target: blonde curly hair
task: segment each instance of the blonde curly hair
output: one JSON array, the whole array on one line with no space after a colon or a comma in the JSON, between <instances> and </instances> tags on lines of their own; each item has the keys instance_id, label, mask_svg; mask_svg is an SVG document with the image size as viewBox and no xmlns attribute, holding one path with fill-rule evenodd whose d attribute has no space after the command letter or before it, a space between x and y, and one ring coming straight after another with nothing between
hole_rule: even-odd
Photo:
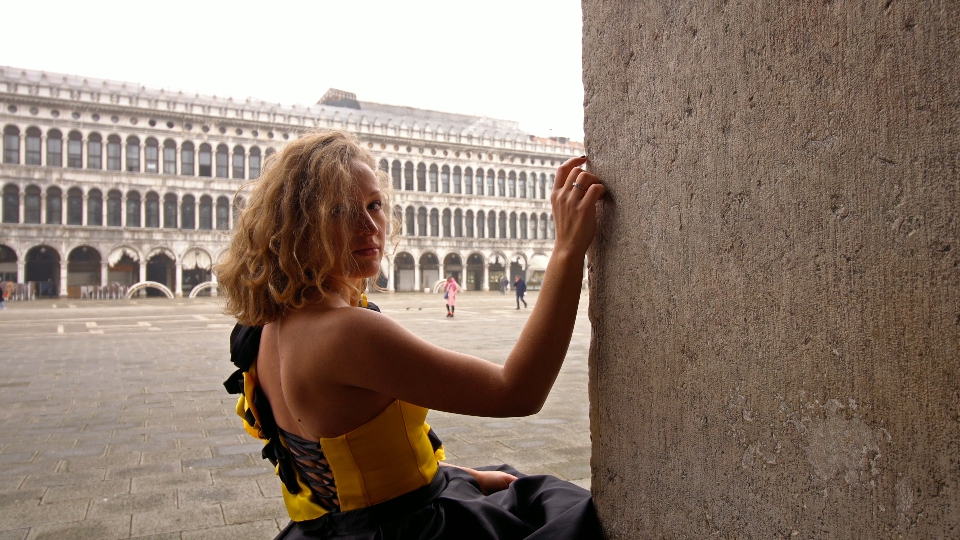
<instances>
[{"instance_id":1,"label":"blonde curly hair","mask_svg":"<svg viewBox=\"0 0 960 540\"><path fill-rule=\"evenodd\" d=\"M260 326L277 320L286 313L335 294L324 285L333 270L339 270L344 277L352 274L349 240L359 216L355 203L358 191L355 175L357 163L364 163L374 171L380 184L383 208L388 216L388 233L396 246L398 223L389 204L390 185L386 173L378 169L372 155L361 147L359 139L347 132L331 130L306 134L266 159L260 177L245 183L241 190L251 188L249 203L241 211L227 255L214 269L225 298L224 313L235 316L242 325ZM363 280L355 287L362 291L367 280Z\"/></svg>"}]
</instances>

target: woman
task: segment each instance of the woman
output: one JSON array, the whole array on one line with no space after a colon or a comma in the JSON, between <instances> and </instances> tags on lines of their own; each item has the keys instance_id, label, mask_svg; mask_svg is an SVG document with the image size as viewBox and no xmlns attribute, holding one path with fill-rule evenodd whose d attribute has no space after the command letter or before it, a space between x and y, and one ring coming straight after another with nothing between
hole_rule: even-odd
<instances>
[{"instance_id":1,"label":"woman","mask_svg":"<svg viewBox=\"0 0 960 540\"><path fill-rule=\"evenodd\" d=\"M461 289L453 276L449 276L444 286L447 313L446 317L454 317L457 294Z\"/></svg>"},{"instance_id":2,"label":"woman","mask_svg":"<svg viewBox=\"0 0 960 540\"><path fill-rule=\"evenodd\" d=\"M595 231L595 204L605 191L597 178L581 169L587 158L570 159L559 168L553 196L556 244L550 263L552 277L504 366L432 345L415 336L365 301L365 282L378 275L388 230L399 230L388 211L388 180L352 134L334 131L305 135L268 159L239 220L229 253L216 270L226 301L225 311L240 321L232 334L231 356L238 369L224 384L230 392L241 393L238 410L250 435L267 440L262 454L276 464L291 522L279 537L418 538L578 538L600 536L589 492L549 476L524 476L512 470L474 470L438 465L444 454L439 440L424 420L428 409L488 417L524 416L539 412L561 367L575 323L584 255Z\"/></svg>"}]
</instances>

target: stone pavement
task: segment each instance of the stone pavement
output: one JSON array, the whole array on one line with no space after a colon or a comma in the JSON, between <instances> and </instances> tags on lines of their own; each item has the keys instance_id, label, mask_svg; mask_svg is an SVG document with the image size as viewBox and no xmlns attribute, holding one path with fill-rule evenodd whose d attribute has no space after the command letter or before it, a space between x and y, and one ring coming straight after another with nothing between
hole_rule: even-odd
<instances>
[{"instance_id":1,"label":"stone pavement","mask_svg":"<svg viewBox=\"0 0 960 540\"><path fill-rule=\"evenodd\" d=\"M9 303L0 320L0 540L65 538L238 539L272 538L288 521L280 495L280 485L267 461L259 459L260 444L244 433L234 411L236 399L225 393L221 383L232 370L228 354L228 337L233 321L220 314L217 299L108 301L66 300ZM506 462L528 474L548 473L589 487L590 461L586 360L590 331L584 294L568 359L543 410L533 417L505 419L477 418L433 411L427 418L444 441L450 463L473 466ZM456 319L446 319L441 296L411 293L371 296L387 314L432 343L503 363L530 312L513 309L513 295L473 292L460 295ZM536 292L526 295L532 307L536 301Z\"/></svg>"}]
</instances>

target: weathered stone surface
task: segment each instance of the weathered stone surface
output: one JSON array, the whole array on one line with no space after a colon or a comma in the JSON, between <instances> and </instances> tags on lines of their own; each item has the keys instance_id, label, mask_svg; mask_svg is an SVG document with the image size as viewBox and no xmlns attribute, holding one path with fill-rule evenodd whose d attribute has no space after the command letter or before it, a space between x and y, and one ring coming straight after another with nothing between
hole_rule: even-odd
<instances>
[{"instance_id":1,"label":"weathered stone surface","mask_svg":"<svg viewBox=\"0 0 960 540\"><path fill-rule=\"evenodd\" d=\"M610 187L591 263L591 411L593 442L592 485L599 513L610 538L681 538L890 537L943 538L960 536L960 259L960 3L950 1L777 3L773 2L669 2L584 0L585 137L593 168Z\"/></svg>"}]
</instances>

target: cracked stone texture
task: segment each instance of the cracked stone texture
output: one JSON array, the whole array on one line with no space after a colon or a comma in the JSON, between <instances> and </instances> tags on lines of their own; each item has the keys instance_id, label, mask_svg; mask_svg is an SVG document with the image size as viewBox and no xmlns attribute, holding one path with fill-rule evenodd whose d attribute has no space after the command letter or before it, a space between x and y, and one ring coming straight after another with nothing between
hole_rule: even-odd
<instances>
[{"instance_id":1,"label":"cracked stone texture","mask_svg":"<svg viewBox=\"0 0 960 540\"><path fill-rule=\"evenodd\" d=\"M225 393L221 383L233 370L228 351L230 320L219 314L217 299L127 301L65 301L7 302L7 310L0 313L0 332L4 336L0 368L0 539L80 538L231 539L273 538L288 521L281 497L280 484L269 464L258 456L263 445L245 434L234 411L236 398ZM536 416L517 419L474 418L432 411L427 419L444 441L450 463L468 466L508 463L528 474L552 474L589 488L590 441L588 422L586 355L590 336L584 295L568 358L544 409ZM372 295L386 313L422 337L440 345L503 363L531 310L514 310L513 296L469 292L461 295L455 320L446 318L441 295L417 294ZM97 322L98 334L90 333L85 322ZM148 321L155 330L146 330L136 322ZM527 295L532 307L536 292Z\"/></svg>"},{"instance_id":2,"label":"cracked stone texture","mask_svg":"<svg viewBox=\"0 0 960 540\"><path fill-rule=\"evenodd\" d=\"M590 314L594 335L590 356L593 493L602 523L610 538L943 538L960 536L960 264L960 3L954 1L856 2L674 2L583 0L583 68L586 142L592 169L607 183L609 196L601 205L598 240L592 249Z\"/></svg>"}]
</instances>

